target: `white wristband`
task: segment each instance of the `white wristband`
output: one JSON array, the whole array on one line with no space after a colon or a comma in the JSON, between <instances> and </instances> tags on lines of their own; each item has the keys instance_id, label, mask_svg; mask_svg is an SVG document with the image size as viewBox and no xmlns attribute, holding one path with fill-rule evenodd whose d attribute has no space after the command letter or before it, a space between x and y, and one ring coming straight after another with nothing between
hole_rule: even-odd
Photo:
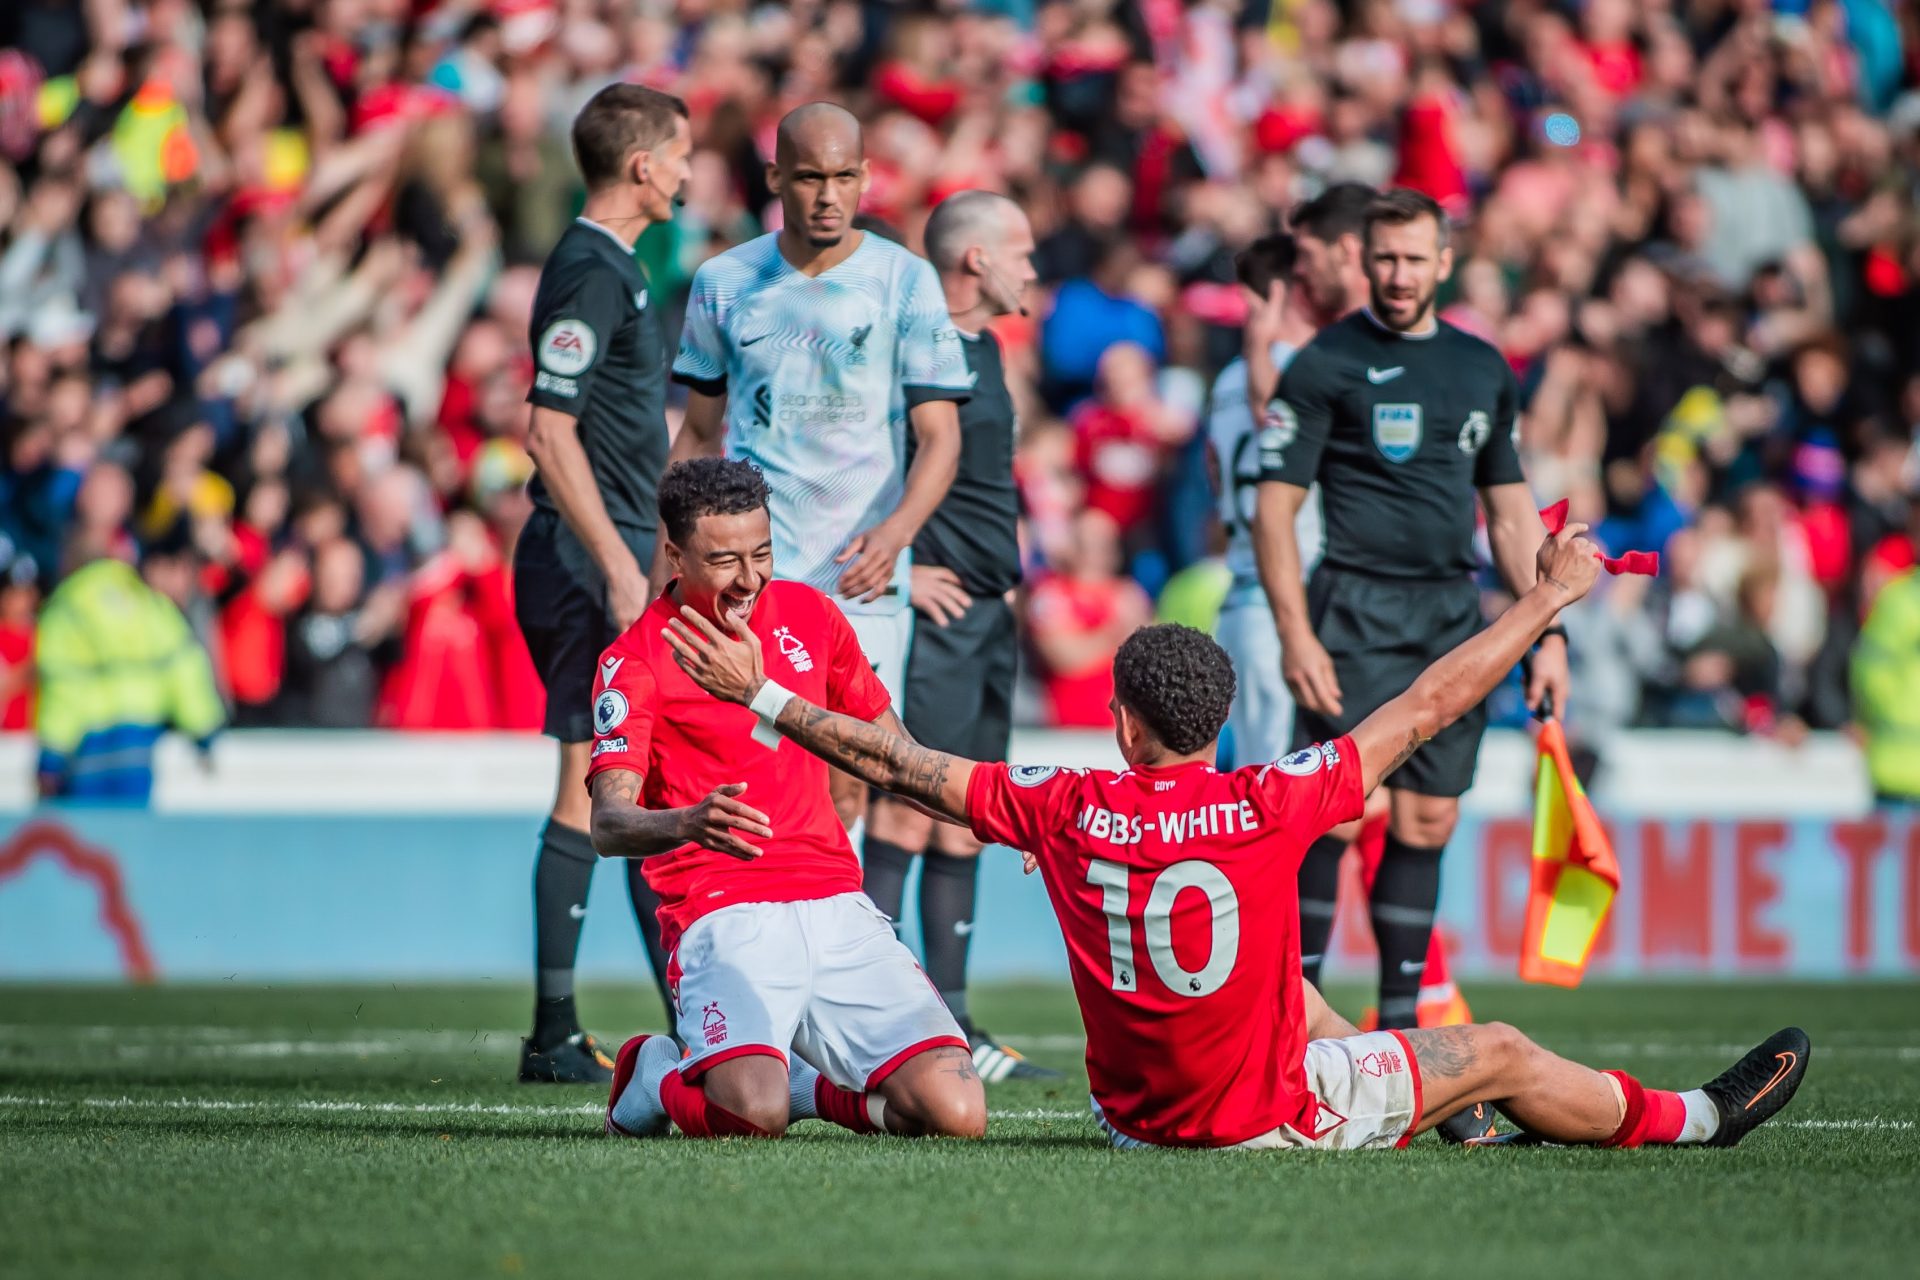
<instances>
[{"instance_id":1,"label":"white wristband","mask_svg":"<svg viewBox=\"0 0 1920 1280\"><path fill-rule=\"evenodd\" d=\"M775 725L780 713L798 695L767 678L748 706L757 715L757 723L750 736L756 742L770 749L777 749L782 737Z\"/></svg>"}]
</instances>

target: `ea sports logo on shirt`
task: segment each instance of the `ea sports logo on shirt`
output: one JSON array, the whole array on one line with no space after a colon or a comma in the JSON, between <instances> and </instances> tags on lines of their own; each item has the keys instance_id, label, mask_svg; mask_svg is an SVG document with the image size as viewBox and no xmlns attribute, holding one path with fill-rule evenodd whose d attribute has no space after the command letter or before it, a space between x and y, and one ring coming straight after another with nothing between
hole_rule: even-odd
<instances>
[{"instance_id":1,"label":"ea sports logo on shirt","mask_svg":"<svg viewBox=\"0 0 1920 1280\"><path fill-rule=\"evenodd\" d=\"M542 334L537 347L537 357L541 367L555 374L571 377L583 372L591 365L597 346L597 338L593 330L582 321L570 318L556 321Z\"/></svg>"},{"instance_id":2,"label":"ea sports logo on shirt","mask_svg":"<svg viewBox=\"0 0 1920 1280\"><path fill-rule=\"evenodd\" d=\"M599 695L594 704L594 722L596 736L603 736L624 722L628 714L629 704L623 694L616 690L608 689Z\"/></svg>"}]
</instances>

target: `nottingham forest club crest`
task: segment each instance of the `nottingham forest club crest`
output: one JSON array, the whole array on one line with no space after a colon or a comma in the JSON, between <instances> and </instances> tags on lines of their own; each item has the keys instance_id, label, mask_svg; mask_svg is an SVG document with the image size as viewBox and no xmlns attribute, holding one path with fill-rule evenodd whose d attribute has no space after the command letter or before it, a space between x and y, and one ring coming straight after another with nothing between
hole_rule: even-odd
<instances>
[{"instance_id":1,"label":"nottingham forest club crest","mask_svg":"<svg viewBox=\"0 0 1920 1280\"><path fill-rule=\"evenodd\" d=\"M796 672L804 673L813 670L814 661L802 642L792 634L791 629L783 626L775 628L773 634L781 653L787 658Z\"/></svg>"}]
</instances>

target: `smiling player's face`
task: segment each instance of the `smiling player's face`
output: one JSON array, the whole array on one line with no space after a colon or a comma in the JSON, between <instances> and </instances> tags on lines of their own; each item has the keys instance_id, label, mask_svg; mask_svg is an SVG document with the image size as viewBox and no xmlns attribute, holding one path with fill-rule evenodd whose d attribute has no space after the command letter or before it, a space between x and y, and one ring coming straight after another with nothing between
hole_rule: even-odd
<instances>
[{"instance_id":1,"label":"smiling player's face","mask_svg":"<svg viewBox=\"0 0 1920 1280\"><path fill-rule=\"evenodd\" d=\"M680 601L726 628L728 614L744 622L750 618L759 596L773 576L773 556L769 515L764 507L746 513L700 516L684 547L668 540L667 553L670 569L680 577Z\"/></svg>"}]
</instances>

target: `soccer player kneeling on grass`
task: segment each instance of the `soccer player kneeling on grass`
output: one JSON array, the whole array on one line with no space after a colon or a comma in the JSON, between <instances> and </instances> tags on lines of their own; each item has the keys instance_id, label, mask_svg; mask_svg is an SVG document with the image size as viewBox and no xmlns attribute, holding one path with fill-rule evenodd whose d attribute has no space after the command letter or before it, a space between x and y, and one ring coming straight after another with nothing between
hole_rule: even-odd
<instances>
[{"instance_id":1,"label":"soccer player kneeling on grass","mask_svg":"<svg viewBox=\"0 0 1920 1280\"><path fill-rule=\"evenodd\" d=\"M1207 636L1175 624L1146 627L1125 642L1114 662L1116 734L1128 767L1119 773L979 763L933 752L885 728L824 709L765 675L757 627L683 611L669 637L683 669L718 698L753 708L782 733L840 768L970 826L980 839L1020 848L1041 872L1068 944L1072 978L1087 1030L1087 1063L1095 1115L1116 1146L1361 1148L1399 1146L1469 1105L1490 1101L1531 1136L1556 1142L1627 1146L1662 1142L1730 1146L1786 1105L1805 1075L1811 1046L1800 1029L1781 1030L1711 1083L1683 1093L1648 1088L1622 1071L1596 1071L1549 1053L1510 1026L1495 1024L1360 1033L1333 1014L1301 975L1296 878L1303 852L1321 833L1361 815L1366 794L1455 718L1474 708L1530 647L1559 611L1587 593L1599 569L1596 549L1576 524L1542 545L1535 586L1493 625L1455 648L1347 735L1264 764L1220 774L1211 766L1235 686L1228 658Z\"/></svg>"},{"instance_id":2,"label":"soccer player kneeling on grass","mask_svg":"<svg viewBox=\"0 0 1920 1280\"><path fill-rule=\"evenodd\" d=\"M829 796L827 767L819 758L757 727L756 712L713 701L676 665L663 632L670 619L690 615L762 642L783 680L858 723L878 722L890 735L904 732L849 623L829 597L802 583L775 580L766 485L758 468L744 461L703 458L670 467L659 486L660 521L674 578L639 620L605 652L600 663L589 776L594 846L604 856L644 858L646 879L658 895L678 1027L687 1055L666 1035L632 1038L617 1057L606 1124L610 1134L634 1137L666 1133L670 1122L690 1136L778 1136L795 1119L821 1118L859 1132L980 1137L985 1130L985 1098L962 1031L887 920L861 891L861 871Z\"/></svg>"}]
</instances>

